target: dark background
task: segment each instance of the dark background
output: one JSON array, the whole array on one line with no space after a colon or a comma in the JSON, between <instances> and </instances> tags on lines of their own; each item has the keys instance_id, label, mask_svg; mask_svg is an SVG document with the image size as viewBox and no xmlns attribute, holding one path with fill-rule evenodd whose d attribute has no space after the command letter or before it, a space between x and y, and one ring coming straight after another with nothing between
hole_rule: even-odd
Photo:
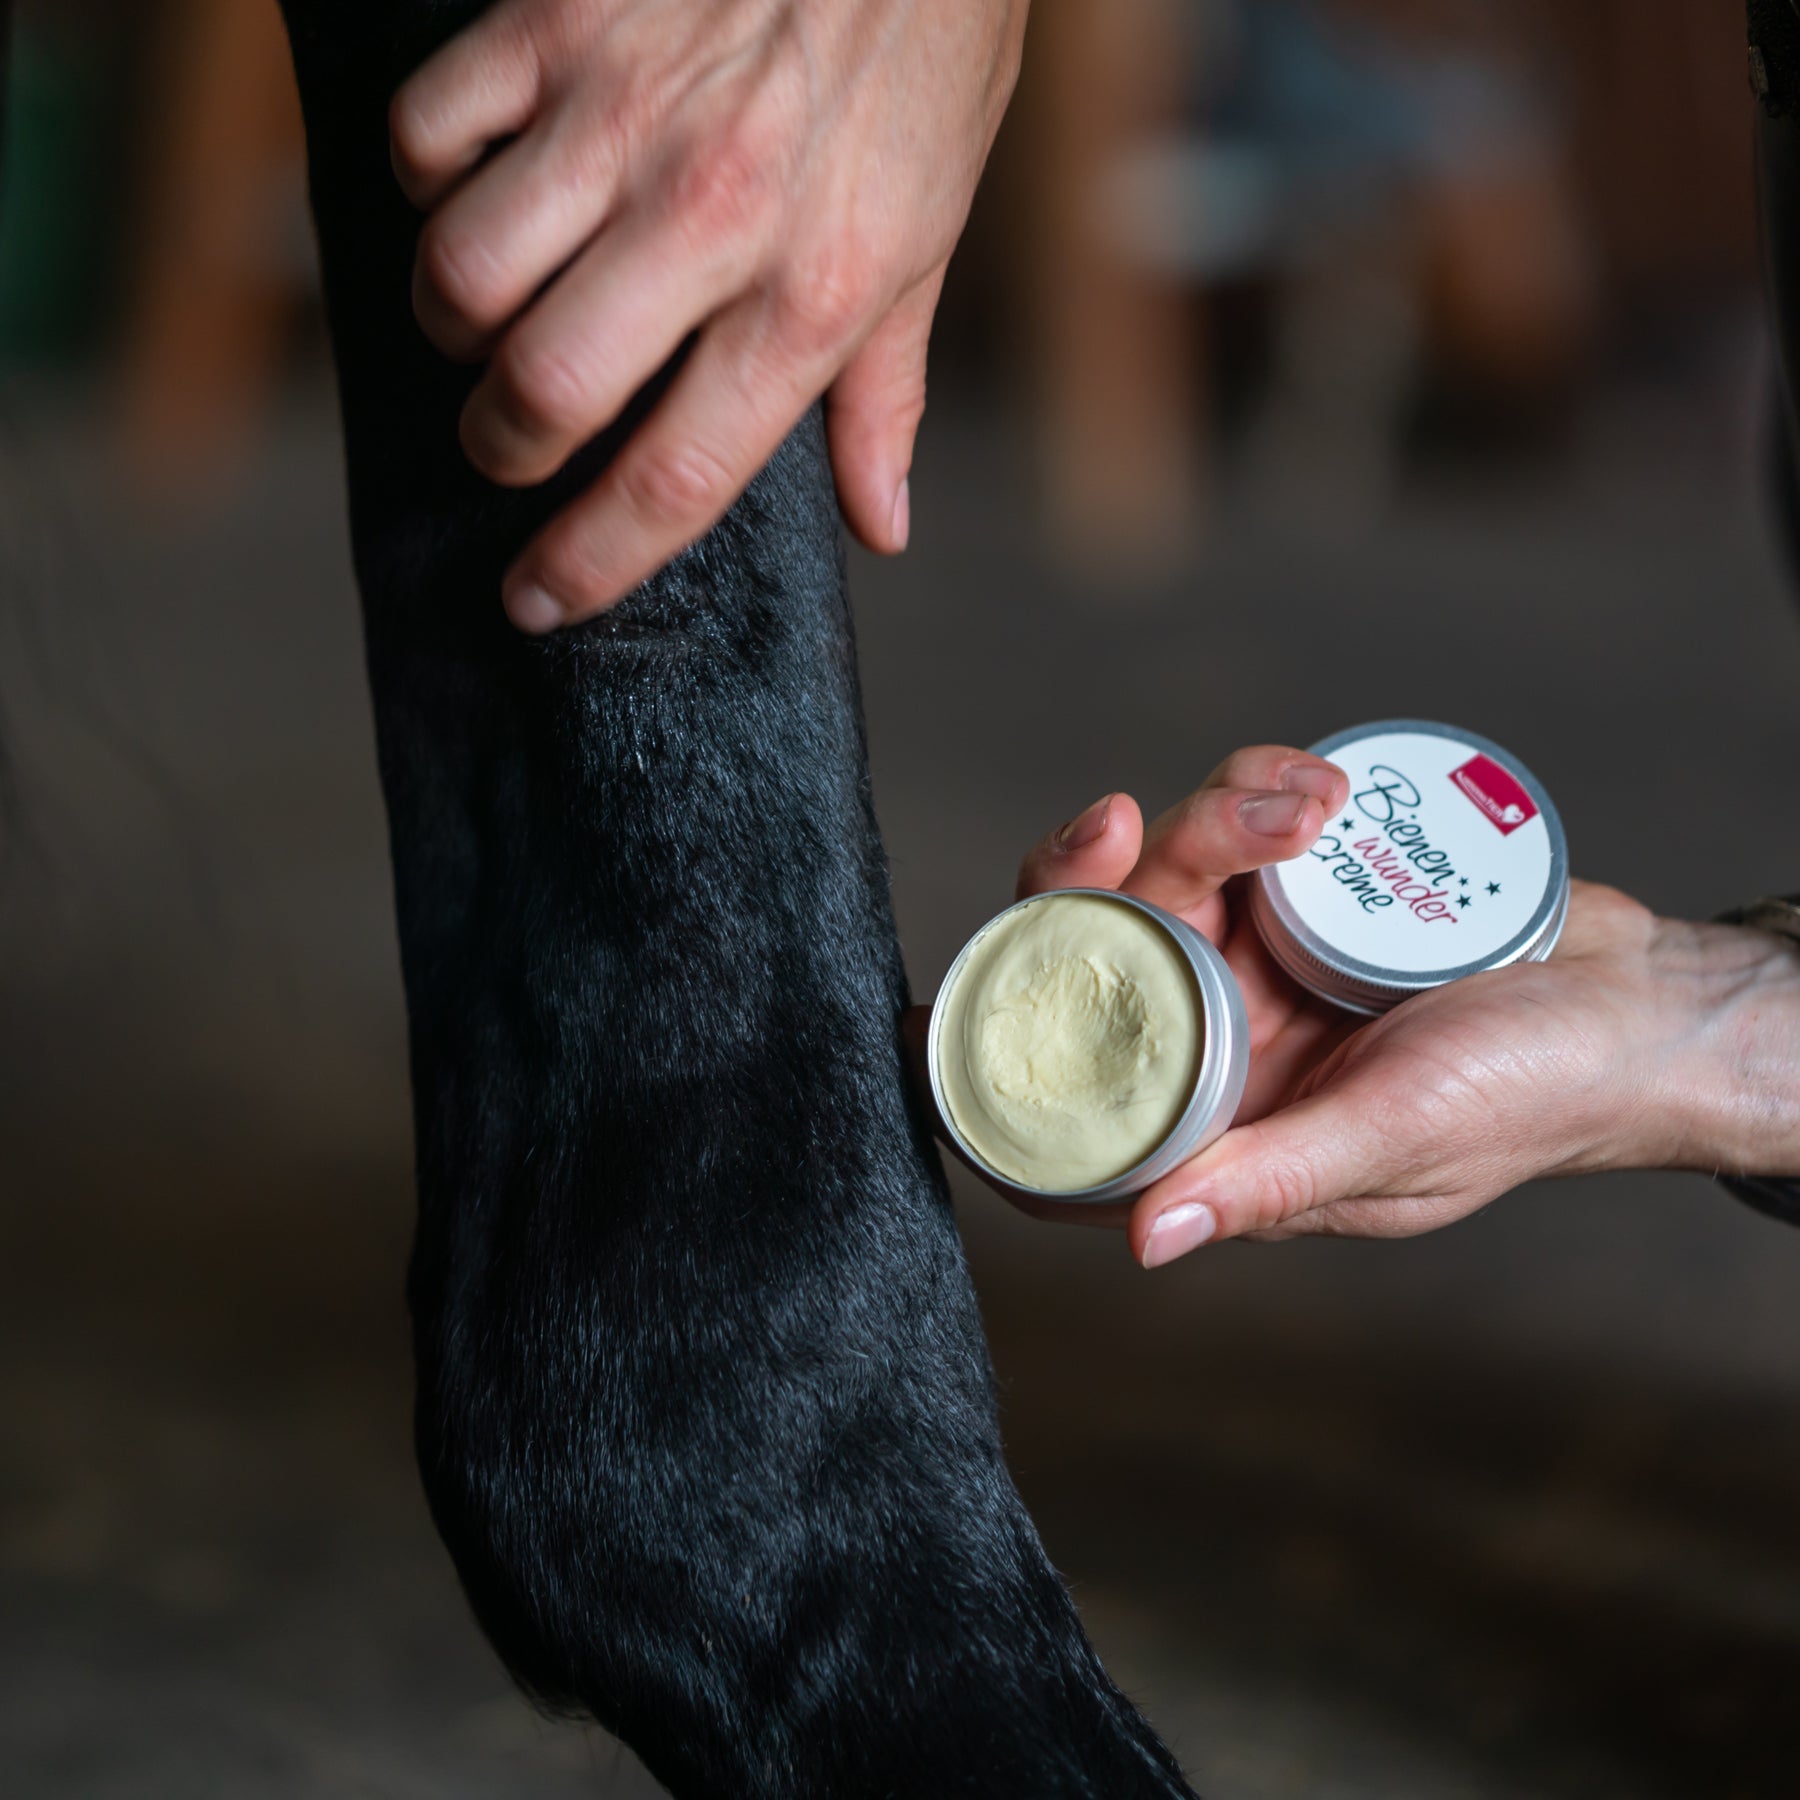
<instances>
[{"instance_id":1,"label":"dark background","mask_svg":"<svg viewBox=\"0 0 1800 1800\"><path fill-rule=\"evenodd\" d=\"M334 428L278 33L260 3L23 5L0 245L0 734L0 1790L34 1799L649 1793L632 1760L598 1735L536 1722L469 1624L411 1471L401 1279L411 1202L403 1021ZM1194 4L1045 0L1019 100L952 284L914 491L915 548L896 564L853 563L878 791L914 982L927 995L963 937L1003 901L1026 843L1109 788L1167 804L1231 748L1408 712L1466 723L1518 750L1558 796L1579 870L1690 916L1800 881L1800 634L1758 489L1769 358L1757 299L1741 31L1732 5ZM1031 1225L983 1191L959 1190L1021 1483L1109 1661L1219 1800L1621 1800L1790 1794L1800 1741L1800 1240L1688 1176L1634 1176L1531 1187L1457 1229L1409 1244L1222 1247L1145 1277L1110 1237Z\"/></svg>"}]
</instances>

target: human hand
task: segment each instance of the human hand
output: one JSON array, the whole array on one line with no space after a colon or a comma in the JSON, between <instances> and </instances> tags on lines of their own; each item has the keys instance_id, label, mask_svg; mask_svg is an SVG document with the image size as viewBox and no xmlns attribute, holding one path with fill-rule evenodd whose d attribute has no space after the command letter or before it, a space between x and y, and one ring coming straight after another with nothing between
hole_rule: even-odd
<instances>
[{"instance_id":1,"label":"human hand","mask_svg":"<svg viewBox=\"0 0 1800 1800\"><path fill-rule=\"evenodd\" d=\"M873 550L896 553L908 540L911 445L924 407L926 346L942 279L1018 70L1027 0L500 0L400 88L390 118L394 166L407 195L430 214L419 241L413 301L426 335L448 355L489 364L462 414L461 441L476 468L503 486L539 484L604 427L691 336L698 334L669 387L598 482L539 533L505 577L505 607L522 630L544 632L607 607L717 521L822 392L840 502L851 529Z\"/></svg>"},{"instance_id":2,"label":"human hand","mask_svg":"<svg viewBox=\"0 0 1800 1800\"><path fill-rule=\"evenodd\" d=\"M1726 1168L1777 1175L1800 1170L1800 951L1762 932L1661 920L1623 893L1575 882L1567 925L1551 959L1483 973L1419 995L1374 1021L1353 1016L1299 988L1272 961L1248 913L1241 874L1306 851L1324 819L1308 805L1289 836L1254 842L1243 831L1246 786L1313 792L1331 810L1342 804L1349 784L1332 766L1290 750L1241 751L1147 833L1129 796L1113 795L1034 848L1021 867L1019 898L1064 887L1123 888L1179 913L1220 946L1243 991L1249 1028L1250 1075L1234 1129L1126 1206L1089 1206L1011 1198L1035 1216L1126 1229L1133 1254L1149 1268L1226 1237L1269 1241L1309 1234L1400 1238L1452 1223L1534 1177L1630 1167ZM914 1063L921 1066L929 1009L915 1008L905 1023ZM1276 798L1260 796L1252 816L1275 823Z\"/></svg>"},{"instance_id":3,"label":"human hand","mask_svg":"<svg viewBox=\"0 0 1800 1800\"><path fill-rule=\"evenodd\" d=\"M1264 952L1232 878L1304 853L1317 839L1328 813L1345 804L1351 784L1337 767L1296 749L1267 746L1239 750L1216 769L1202 787L1146 828L1140 810L1129 794L1111 794L1038 843L1022 861L1017 887L1018 899L1070 887L1121 890L1182 917L1223 949L1244 993L1250 1050L1249 1077L1240 1117L1249 1117L1279 1102L1299 1077L1356 1025L1346 1014L1308 996L1287 979ZM1009 1200L1035 1216L1091 1225L1124 1226L1133 1216L1133 1207L1064 1203L1003 1190ZM928 1094L924 1065L929 1007L910 1011L903 1026L915 1075Z\"/></svg>"},{"instance_id":4,"label":"human hand","mask_svg":"<svg viewBox=\"0 0 1800 1800\"><path fill-rule=\"evenodd\" d=\"M1643 1167L1727 1168L1782 1175L1800 1166L1800 956L1790 944L1753 930L1665 921L1617 890L1575 882L1564 936L1547 962L1512 965L1428 991L1331 1042L1323 1038L1261 1087L1258 1107L1199 1156L1138 1198L1128 1224L1133 1251L1151 1267L1209 1241L1236 1236L1271 1241L1307 1234L1410 1237L1461 1219L1531 1178Z\"/></svg>"}]
</instances>

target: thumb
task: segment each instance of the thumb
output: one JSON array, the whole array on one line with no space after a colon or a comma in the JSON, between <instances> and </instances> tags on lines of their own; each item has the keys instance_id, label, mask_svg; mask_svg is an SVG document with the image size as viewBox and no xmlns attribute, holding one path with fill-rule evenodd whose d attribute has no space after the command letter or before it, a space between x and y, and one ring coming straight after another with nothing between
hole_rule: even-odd
<instances>
[{"instance_id":1,"label":"thumb","mask_svg":"<svg viewBox=\"0 0 1800 1800\"><path fill-rule=\"evenodd\" d=\"M1142 813L1128 794L1115 793L1103 797L1037 842L1021 862L1016 889L1018 900L1068 887L1119 889L1137 862L1143 839Z\"/></svg>"},{"instance_id":2,"label":"thumb","mask_svg":"<svg viewBox=\"0 0 1800 1800\"><path fill-rule=\"evenodd\" d=\"M1148 1189L1135 1204L1128 1229L1132 1253L1145 1268L1158 1267L1205 1243L1283 1227L1330 1203L1381 1191L1385 1171L1382 1139L1353 1093L1328 1089L1254 1122L1232 1129L1192 1161Z\"/></svg>"},{"instance_id":3,"label":"thumb","mask_svg":"<svg viewBox=\"0 0 1800 1800\"><path fill-rule=\"evenodd\" d=\"M927 355L930 332L944 277L942 265L900 299L836 380L827 397L827 429L840 506L850 529L863 544L878 553L893 554L905 549L910 529L909 475L916 433L925 408Z\"/></svg>"}]
</instances>

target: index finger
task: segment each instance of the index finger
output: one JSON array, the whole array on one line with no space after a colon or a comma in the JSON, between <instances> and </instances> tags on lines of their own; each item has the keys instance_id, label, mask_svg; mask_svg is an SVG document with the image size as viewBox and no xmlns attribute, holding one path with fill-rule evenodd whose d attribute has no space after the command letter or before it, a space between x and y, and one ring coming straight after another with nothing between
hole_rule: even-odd
<instances>
[{"instance_id":1,"label":"index finger","mask_svg":"<svg viewBox=\"0 0 1800 1800\"><path fill-rule=\"evenodd\" d=\"M772 346L757 297L751 296L721 315L705 330L668 391L592 489L549 523L528 546L504 580L506 611L520 629L537 634L591 616L617 601L711 528L730 507L829 383L836 352L797 359Z\"/></svg>"},{"instance_id":2,"label":"index finger","mask_svg":"<svg viewBox=\"0 0 1800 1800\"><path fill-rule=\"evenodd\" d=\"M1323 828L1328 814L1348 798L1349 779L1333 765L1302 751L1272 745L1240 750L1220 765L1201 788L1156 820L1146 833L1142 852L1124 890L1184 915L1206 903L1230 877L1303 853Z\"/></svg>"}]
</instances>

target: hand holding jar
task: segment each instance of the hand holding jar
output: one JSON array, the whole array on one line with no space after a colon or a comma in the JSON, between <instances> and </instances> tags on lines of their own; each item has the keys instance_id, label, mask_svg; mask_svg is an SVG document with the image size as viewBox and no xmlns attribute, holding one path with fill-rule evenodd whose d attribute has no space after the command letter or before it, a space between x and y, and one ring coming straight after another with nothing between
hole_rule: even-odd
<instances>
[{"instance_id":1,"label":"hand holding jar","mask_svg":"<svg viewBox=\"0 0 1800 1800\"><path fill-rule=\"evenodd\" d=\"M1236 1123L1190 1161L1157 1179L1127 1205L1073 1205L1004 1191L1036 1215L1126 1228L1133 1254L1149 1268L1226 1237L1274 1240L1308 1234L1401 1238L1450 1224L1534 1177L1648 1167L1800 1173L1800 948L1759 930L1661 920L1623 893L1574 882L1561 939L1546 961L1517 961L1419 992L1375 1019L1357 1018L1292 978L1252 919L1250 871L1307 854L1350 799L1351 781L1324 759L1286 748L1240 750L1197 792L1147 828L1129 796L1113 794L1034 847L1020 869L1020 898L1072 888L1117 890L1152 902L1198 929L1221 950L1242 995L1250 1064ZM909 1022L915 1044L923 1044L923 1008Z\"/></svg>"}]
</instances>

